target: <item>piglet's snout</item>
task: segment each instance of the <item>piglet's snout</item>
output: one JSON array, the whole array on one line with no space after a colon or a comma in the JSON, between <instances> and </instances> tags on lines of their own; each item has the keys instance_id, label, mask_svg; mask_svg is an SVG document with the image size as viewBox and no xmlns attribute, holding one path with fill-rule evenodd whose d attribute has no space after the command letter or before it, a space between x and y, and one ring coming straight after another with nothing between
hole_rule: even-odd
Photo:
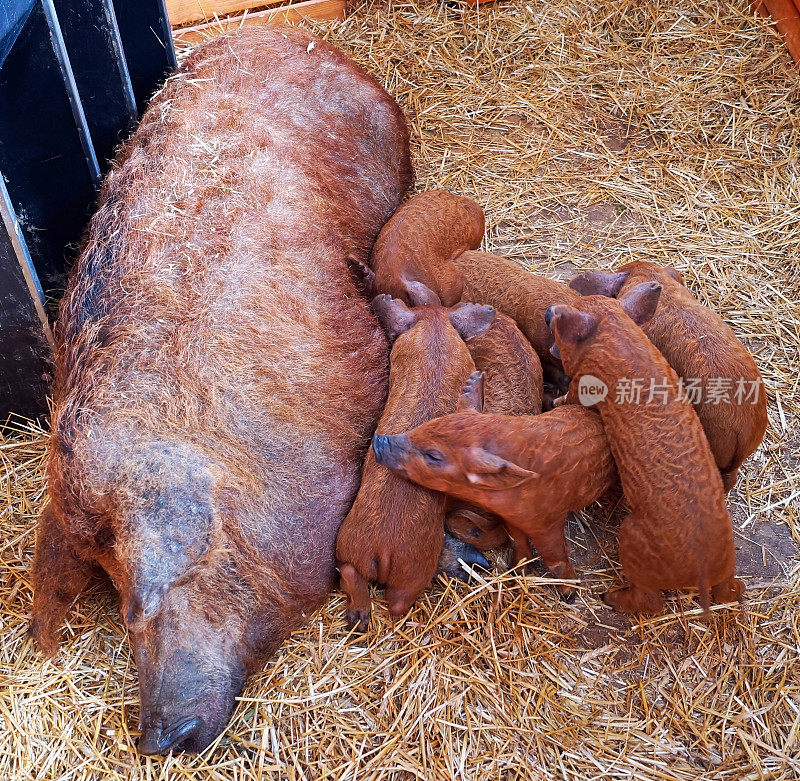
<instances>
[{"instance_id":1,"label":"piglet's snout","mask_svg":"<svg viewBox=\"0 0 800 781\"><path fill-rule=\"evenodd\" d=\"M389 468L396 468L401 466L406 454L407 448L407 443L405 435L392 436L375 434L373 438L373 449L378 463Z\"/></svg>"}]
</instances>

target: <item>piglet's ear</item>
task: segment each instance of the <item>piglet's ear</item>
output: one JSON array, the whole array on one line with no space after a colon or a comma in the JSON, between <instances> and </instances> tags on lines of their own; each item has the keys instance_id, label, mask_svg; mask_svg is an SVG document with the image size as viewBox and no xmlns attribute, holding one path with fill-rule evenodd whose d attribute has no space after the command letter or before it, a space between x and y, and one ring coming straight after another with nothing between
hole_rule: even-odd
<instances>
[{"instance_id":1,"label":"piglet's ear","mask_svg":"<svg viewBox=\"0 0 800 781\"><path fill-rule=\"evenodd\" d=\"M449 311L449 318L453 326L465 341L482 334L488 329L495 317L496 310L490 306L471 303L462 303L457 305Z\"/></svg>"},{"instance_id":2,"label":"piglet's ear","mask_svg":"<svg viewBox=\"0 0 800 781\"><path fill-rule=\"evenodd\" d=\"M571 344L577 344L591 337L595 332L600 321L596 316L586 313L565 305L559 305L549 308L550 317L549 323L555 334L564 342Z\"/></svg>"},{"instance_id":3,"label":"piglet's ear","mask_svg":"<svg viewBox=\"0 0 800 781\"><path fill-rule=\"evenodd\" d=\"M457 412L482 412L484 407L484 372L473 372L463 389L457 405Z\"/></svg>"},{"instance_id":4,"label":"piglet's ear","mask_svg":"<svg viewBox=\"0 0 800 781\"><path fill-rule=\"evenodd\" d=\"M649 282L638 285L625 294L619 301L627 315L639 326L645 325L655 314L662 288L661 284L654 282Z\"/></svg>"},{"instance_id":5,"label":"piglet's ear","mask_svg":"<svg viewBox=\"0 0 800 781\"><path fill-rule=\"evenodd\" d=\"M469 483L478 487L490 490L503 490L515 487L528 480L539 477L538 473L523 468L481 448L475 448L470 451L466 476Z\"/></svg>"},{"instance_id":6,"label":"piglet's ear","mask_svg":"<svg viewBox=\"0 0 800 781\"><path fill-rule=\"evenodd\" d=\"M570 281L569 287L582 295L602 295L608 297L616 297L628 278L628 272L586 272L577 276Z\"/></svg>"},{"instance_id":7,"label":"piglet's ear","mask_svg":"<svg viewBox=\"0 0 800 781\"><path fill-rule=\"evenodd\" d=\"M417 323L418 319L417 315L400 299L395 299L383 293L372 300L372 309L391 342L407 331Z\"/></svg>"},{"instance_id":8,"label":"piglet's ear","mask_svg":"<svg viewBox=\"0 0 800 781\"><path fill-rule=\"evenodd\" d=\"M406 293L411 304L414 306L441 305L440 298L435 292L419 281L405 281Z\"/></svg>"},{"instance_id":9,"label":"piglet's ear","mask_svg":"<svg viewBox=\"0 0 800 781\"><path fill-rule=\"evenodd\" d=\"M669 266L665 268L665 272L677 282L684 286L685 283L683 277L679 271L673 267Z\"/></svg>"}]
</instances>

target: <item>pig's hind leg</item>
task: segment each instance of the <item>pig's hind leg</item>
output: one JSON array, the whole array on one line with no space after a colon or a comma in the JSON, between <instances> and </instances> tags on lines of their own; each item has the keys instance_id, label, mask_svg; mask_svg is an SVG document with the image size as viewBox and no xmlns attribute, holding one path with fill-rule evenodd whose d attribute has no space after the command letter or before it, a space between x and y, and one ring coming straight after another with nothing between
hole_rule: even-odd
<instances>
[{"instance_id":1,"label":"pig's hind leg","mask_svg":"<svg viewBox=\"0 0 800 781\"><path fill-rule=\"evenodd\" d=\"M603 596L604 602L618 612L633 614L657 614L662 612L664 607L663 597L657 592L639 588L635 586L630 586L607 592Z\"/></svg>"},{"instance_id":2,"label":"pig's hind leg","mask_svg":"<svg viewBox=\"0 0 800 781\"><path fill-rule=\"evenodd\" d=\"M340 566L340 589L349 597L346 612L346 622L348 630L354 630L360 633L368 631L371 611L371 603L368 582L351 563L345 563Z\"/></svg>"},{"instance_id":3,"label":"pig's hind leg","mask_svg":"<svg viewBox=\"0 0 800 781\"><path fill-rule=\"evenodd\" d=\"M660 591L656 589L660 582L666 582L662 574L664 566L664 550L647 525L638 521L632 514L622 521L619 537L619 556L623 572L631 585L607 592L603 596L604 602L619 612L628 613L658 614L664 610L664 601Z\"/></svg>"},{"instance_id":4,"label":"pig's hind leg","mask_svg":"<svg viewBox=\"0 0 800 781\"><path fill-rule=\"evenodd\" d=\"M48 505L41 513L38 524L32 573L32 583L34 595L30 631L42 652L48 656L54 655L58 647L57 632L75 598L97 570L97 566L78 557L60 527L52 506Z\"/></svg>"}]
</instances>

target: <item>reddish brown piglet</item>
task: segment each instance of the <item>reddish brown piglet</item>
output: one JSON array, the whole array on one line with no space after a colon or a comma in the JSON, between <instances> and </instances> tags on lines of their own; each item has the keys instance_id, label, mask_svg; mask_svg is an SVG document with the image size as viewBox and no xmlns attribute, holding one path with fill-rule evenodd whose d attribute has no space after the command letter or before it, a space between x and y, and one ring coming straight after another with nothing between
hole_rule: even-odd
<instances>
[{"instance_id":1,"label":"reddish brown piglet","mask_svg":"<svg viewBox=\"0 0 800 781\"><path fill-rule=\"evenodd\" d=\"M587 272L573 279L569 286L585 295L623 296L637 285L647 282L656 282L663 286L656 314L644 327L644 332L664 356L678 375L686 381L686 388L702 424L721 474L726 492L734 487L740 465L761 443L768 424L765 391L760 373L752 357L719 315L699 302L684 284L679 271L652 262L636 261L623 266L617 273Z\"/></svg>"},{"instance_id":2,"label":"reddish brown piglet","mask_svg":"<svg viewBox=\"0 0 800 781\"><path fill-rule=\"evenodd\" d=\"M482 405L482 375L475 373L464 390L468 404L461 404L462 411L427 422L401 435L390 436L375 434L372 447L378 462L406 478L429 489L442 492L490 511L503 519L514 544L514 564L532 556L531 541L554 576L565 579L576 579L564 534L565 519L568 512L583 509L602 495L616 483L616 470L599 414L574 404L537 416L510 416L479 413ZM561 584L558 589L564 599L571 600L575 593L571 585Z\"/></svg>"},{"instance_id":3,"label":"reddish brown piglet","mask_svg":"<svg viewBox=\"0 0 800 781\"><path fill-rule=\"evenodd\" d=\"M542 412L542 371L541 364L535 352L512 318L498 312L490 328L483 334L468 341L467 345L477 369L485 375L485 391L484 408L486 412L505 415L533 415ZM508 540L501 518L459 500L452 500L446 520L446 526L450 534L480 550L488 550L499 547Z\"/></svg>"},{"instance_id":4,"label":"reddish brown piglet","mask_svg":"<svg viewBox=\"0 0 800 781\"><path fill-rule=\"evenodd\" d=\"M565 392L569 383L560 360L552 354L553 336L544 321L544 315L549 306L556 304L572 303L581 297L562 283L527 271L515 263L503 257L485 252L467 251L456 257L453 262L464 276L463 298L467 300L487 304L513 318L533 347L541 361L545 378Z\"/></svg>"},{"instance_id":5,"label":"reddish brown piglet","mask_svg":"<svg viewBox=\"0 0 800 781\"><path fill-rule=\"evenodd\" d=\"M731 520L726 505L722 481L704 432L692 405L680 394L678 376L640 328L654 315L662 287L654 282L636 286L617 301L601 296L583 297L575 307L554 306L546 313L567 372L573 377L566 401L597 404L631 512L621 525L619 540L620 561L629 586L606 594L606 602L621 612L658 613L664 608L660 591L699 587L702 606L708 610L709 590L715 602L739 599L744 586L734 577L735 557ZM641 381L648 390L638 398L630 393L633 381Z\"/></svg>"},{"instance_id":6,"label":"reddish brown piglet","mask_svg":"<svg viewBox=\"0 0 800 781\"><path fill-rule=\"evenodd\" d=\"M347 627L367 631L370 611L369 581L385 584L389 613L396 618L405 613L433 578L444 537L445 497L400 479L375 461L374 451L370 448L365 463L361 485L352 508L342 524L337 538L336 555L339 566L341 588L348 596ZM464 303L450 310L437 306L423 306L410 309L400 300L383 295L374 299L373 308L393 344L390 356L389 396L377 429L383 433L395 433L455 410L463 384L475 369L464 340L477 336L488 328L495 314L491 307Z\"/></svg>"},{"instance_id":7,"label":"reddish brown piglet","mask_svg":"<svg viewBox=\"0 0 800 781\"><path fill-rule=\"evenodd\" d=\"M362 285L367 295L383 293L402 300L412 306L428 304L456 305L462 298L463 278L452 262L453 257L479 246L485 230L485 220L482 208L468 198L455 195L443 190L431 190L414 196L398 209L380 233L370 260L370 268L351 260L354 271L362 277Z\"/></svg>"}]
</instances>

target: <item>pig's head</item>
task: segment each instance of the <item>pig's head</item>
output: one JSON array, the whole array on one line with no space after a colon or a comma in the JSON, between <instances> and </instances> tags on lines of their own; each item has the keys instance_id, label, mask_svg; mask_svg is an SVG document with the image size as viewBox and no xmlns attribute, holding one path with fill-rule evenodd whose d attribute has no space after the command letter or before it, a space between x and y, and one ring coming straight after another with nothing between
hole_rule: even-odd
<instances>
[{"instance_id":1,"label":"pig's head","mask_svg":"<svg viewBox=\"0 0 800 781\"><path fill-rule=\"evenodd\" d=\"M214 470L197 449L173 443L147 442L128 448L108 498L108 547L97 556L120 592L122 614L132 639L139 676L141 705L139 750L145 754L163 754L175 750L200 751L225 727L245 678L247 663L260 639L247 637L248 627L260 625L252 605L259 604L228 549L222 521L224 497L217 488Z\"/></svg>"},{"instance_id":2,"label":"pig's head","mask_svg":"<svg viewBox=\"0 0 800 781\"><path fill-rule=\"evenodd\" d=\"M556 305L549 307L545 314L545 320L555 336L555 344L552 349L553 354L562 360L566 372L573 378L581 374L581 366L588 352L604 337L610 343L614 343L615 336L625 331L630 325L631 320L638 326L644 325L654 316L662 288L658 283L644 283L633 288L617 300L600 295L589 295L576 302L574 306ZM615 346L618 351L626 349L629 345L623 338Z\"/></svg>"},{"instance_id":3,"label":"pig's head","mask_svg":"<svg viewBox=\"0 0 800 781\"><path fill-rule=\"evenodd\" d=\"M483 374L475 372L464 390L458 412L429 421L402 435L388 436L376 434L373 439L373 449L377 461L401 476L432 490L437 490L502 514L505 501L503 493L539 476L499 454L503 451L503 433L491 418L476 413L482 409L483 387Z\"/></svg>"},{"instance_id":4,"label":"pig's head","mask_svg":"<svg viewBox=\"0 0 800 781\"><path fill-rule=\"evenodd\" d=\"M634 261L623 266L617 272L590 271L578 275L570 281L569 287L584 296L595 295L600 295L608 297L617 297L625 284L630 280L637 283L649 282L656 282L662 285L676 283L683 284L683 279L680 273L674 268L647 261Z\"/></svg>"}]
</instances>

